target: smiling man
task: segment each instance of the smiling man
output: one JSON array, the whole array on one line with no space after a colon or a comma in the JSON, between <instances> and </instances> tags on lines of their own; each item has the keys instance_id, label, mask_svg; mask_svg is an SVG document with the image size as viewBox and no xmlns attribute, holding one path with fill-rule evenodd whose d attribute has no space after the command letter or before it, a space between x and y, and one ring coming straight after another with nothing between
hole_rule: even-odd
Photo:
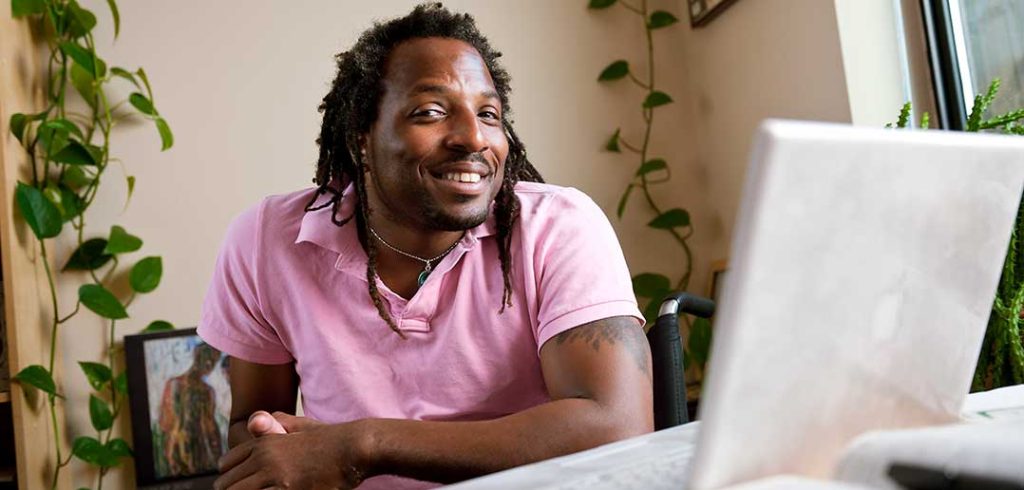
<instances>
[{"instance_id":1,"label":"smiling man","mask_svg":"<svg viewBox=\"0 0 1024 490\"><path fill-rule=\"evenodd\" d=\"M324 113L315 182L318 188L268 198L240 216L230 226L203 309L199 333L208 343L231 355L232 401L231 451L221 459L217 489L306 488L386 488L427 488L581 450L652 430L650 355L622 253L606 217L591 200L577 190L545 184L528 160L509 118L509 77L469 15L451 13L438 4L426 4L402 18L375 25L338 58L338 74L320 109ZM301 392L305 417L294 417L298 387Z\"/></svg>"}]
</instances>

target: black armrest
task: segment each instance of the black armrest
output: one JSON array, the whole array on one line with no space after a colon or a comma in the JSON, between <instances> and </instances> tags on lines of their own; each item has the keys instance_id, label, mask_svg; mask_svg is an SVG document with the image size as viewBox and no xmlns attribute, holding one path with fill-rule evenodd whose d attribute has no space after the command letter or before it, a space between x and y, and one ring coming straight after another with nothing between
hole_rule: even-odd
<instances>
[{"instance_id":1,"label":"black armrest","mask_svg":"<svg viewBox=\"0 0 1024 490\"><path fill-rule=\"evenodd\" d=\"M663 301L654 325L646 334L652 351L655 431L683 424L688 422L682 345L678 325L678 316L680 312L707 318L713 315L715 308L714 302L709 299L677 291L667 296Z\"/></svg>"}]
</instances>

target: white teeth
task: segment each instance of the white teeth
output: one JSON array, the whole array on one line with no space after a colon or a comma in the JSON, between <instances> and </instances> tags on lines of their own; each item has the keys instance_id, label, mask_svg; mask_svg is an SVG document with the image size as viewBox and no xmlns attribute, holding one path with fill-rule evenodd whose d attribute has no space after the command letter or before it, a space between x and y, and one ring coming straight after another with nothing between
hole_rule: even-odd
<instances>
[{"instance_id":1,"label":"white teeth","mask_svg":"<svg viewBox=\"0 0 1024 490\"><path fill-rule=\"evenodd\" d=\"M481 177L479 174L471 173L446 173L441 176L445 180L450 180L459 182L470 183L475 183L480 181Z\"/></svg>"}]
</instances>

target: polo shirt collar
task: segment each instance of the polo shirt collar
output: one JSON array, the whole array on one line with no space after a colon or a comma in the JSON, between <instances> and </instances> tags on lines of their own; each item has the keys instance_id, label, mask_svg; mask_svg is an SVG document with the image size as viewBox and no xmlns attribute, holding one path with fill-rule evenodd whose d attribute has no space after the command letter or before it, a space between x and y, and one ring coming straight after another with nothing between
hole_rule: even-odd
<instances>
[{"instance_id":1,"label":"polo shirt collar","mask_svg":"<svg viewBox=\"0 0 1024 490\"><path fill-rule=\"evenodd\" d=\"M333 206L328 205L320 209L304 213L295 243L309 242L321 247L339 254L343 259L353 255L360 256L365 260L365 252L359 243L355 227L355 218L349 223L354 226L337 226L332 221ZM492 208L487 219L481 224L467 231L465 241L468 237L472 243L496 233L497 226ZM352 217L357 210L355 203L356 197L353 184L349 184L342 193L342 198L337 215L341 219ZM329 201L332 196L329 192L318 196L313 207L321 206Z\"/></svg>"}]
</instances>

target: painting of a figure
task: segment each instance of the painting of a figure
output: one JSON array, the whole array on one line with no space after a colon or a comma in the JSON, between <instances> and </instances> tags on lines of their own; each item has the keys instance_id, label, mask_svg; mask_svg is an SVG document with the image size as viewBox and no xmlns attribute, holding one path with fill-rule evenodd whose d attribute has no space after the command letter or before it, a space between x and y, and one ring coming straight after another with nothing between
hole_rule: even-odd
<instances>
[{"instance_id":1,"label":"painting of a figure","mask_svg":"<svg viewBox=\"0 0 1024 490\"><path fill-rule=\"evenodd\" d=\"M205 474L216 470L218 460L225 451L230 404L230 391L227 375L228 358L193 335L147 341L144 346L150 422L152 441L154 477L162 478Z\"/></svg>"}]
</instances>

